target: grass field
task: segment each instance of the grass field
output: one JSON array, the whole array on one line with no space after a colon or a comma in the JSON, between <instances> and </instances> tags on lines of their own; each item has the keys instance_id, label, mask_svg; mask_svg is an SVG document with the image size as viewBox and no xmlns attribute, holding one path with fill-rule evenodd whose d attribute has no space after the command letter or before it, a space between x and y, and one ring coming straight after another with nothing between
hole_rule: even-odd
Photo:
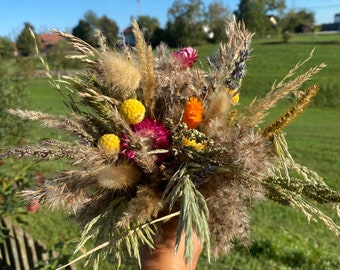
<instances>
[{"instance_id":1,"label":"grass field","mask_svg":"<svg viewBox=\"0 0 340 270\"><path fill-rule=\"evenodd\" d=\"M252 214L253 234L254 243L248 249L242 248L237 248L228 255L209 265L204 254L201 258L197 269L243 269L247 270L268 269L340 269L340 259L339 255L340 245L339 239L321 223L309 223L305 217L294 209L281 206L274 202L257 202ZM317 36L317 42L309 39L314 37L300 38L289 44L283 44L275 42L266 43L262 40L255 40L253 47L253 57L248 65L248 74L244 82L244 90L241 96L241 103L249 102L254 96L264 94L275 80L279 80L299 61L307 57L312 49L316 48L311 65L323 62L327 63L327 69L313 79L313 83L317 82L326 92L330 87L335 88L335 94L338 99L340 95L340 82L338 78L340 70L340 64L338 60L340 53L340 45L332 44L328 36L326 45L322 41L322 36ZM340 191L340 108L322 108L313 106L306 110L304 114L286 129L288 141L292 155L300 163L307 166L320 173L331 187ZM59 211L52 213L47 208L42 208L39 213L28 215L21 217L26 223L25 227L34 235L42 240L52 247L64 239L65 241L75 239L78 234L76 225L67 222L64 214ZM35 79L29 82L30 90L30 108L38 109L46 112L63 114L67 111L60 105L61 97L59 93L49 87L48 82L44 79ZM38 136L50 136L50 132L43 133L39 125L34 125L30 135L30 140L38 139ZM207 46L199 49L202 61L216 47ZM284 107L280 107L272 112L275 116ZM53 172L55 164L51 168L47 168L47 175ZM111 269L105 262L100 269ZM58 131L54 131L53 136L62 136ZM137 269L128 264L124 269ZM65 251L71 253L72 245ZM339 225L339 218L333 215Z\"/></svg>"}]
</instances>

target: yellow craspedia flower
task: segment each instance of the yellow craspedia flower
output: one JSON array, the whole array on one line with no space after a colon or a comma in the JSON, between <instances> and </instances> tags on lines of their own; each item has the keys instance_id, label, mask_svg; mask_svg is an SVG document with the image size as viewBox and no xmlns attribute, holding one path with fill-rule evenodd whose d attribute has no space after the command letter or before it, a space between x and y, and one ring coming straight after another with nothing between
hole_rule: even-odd
<instances>
[{"instance_id":1,"label":"yellow craspedia flower","mask_svg":"<svg viewBox=\"0 0 340 270\"><path fill-rule=\"evenodd\" d=\"M206 146L202 143L198 143L194 140L189 139L185 138L184 140L183 138L182 145L185 146L190 147L198 151L200 151L204 149L205 147Z\"/></svg>"},{"instance_id":2,"label":"yellow craspedia flower","mask_svg":"<svg viewBox=\"0 0 340 270\"><path fill-rule=\"evenodd\" d=\"M125 119L129 124L137 124L141 122L144 118L145 114L145 108L143 104L139 101L136 99L126 99L121 105L119 111L120 113Z\"/></svg>"},{"instance_id":3,"label":"yellow craspedia flower","mask_svg":"<svg viewBox=\"0 0 340 270\"><path fill-rule=\"evenodd\" d=\"M238 92L237 94L238 90L230 90L228 87L227 90L231 96L232 98L231 100L232 104L237 104L239 101L239 96Z\"/></svg>"},{"instance_id":4,"label":"yellow craspedia flower","mask_svg":"<svg viewBox=\"0 0 340 270\"><path fill-rule=\"evenodd\" d=\"M183 118L182 117L182 122L186 123L189 129L193 129L197 128L200 123L202 122L203 118L203 112L204 114L203 105L202 103L198 98L194 97L190 97L184 109Z\"/></svg>"},{"instance_id":5,"label":"yellow craspedia flower","mask_svg":"<svg viewBox=\"0 0 340 270\"><path fill-rule=\"evenodd\" d=\"M101 150L106 154L118 154L120 151L120 141L119 137L114 134L104 134L98 141L98 145Z\"/></svg>"}]
</instances>

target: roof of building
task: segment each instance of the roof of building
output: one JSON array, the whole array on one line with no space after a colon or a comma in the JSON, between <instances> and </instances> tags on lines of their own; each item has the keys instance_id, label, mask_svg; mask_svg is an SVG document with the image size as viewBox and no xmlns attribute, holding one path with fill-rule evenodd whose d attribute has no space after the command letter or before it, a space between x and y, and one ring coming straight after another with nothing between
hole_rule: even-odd
<instances>
[{"instance_id":1,"label":"roof of building","mask_svg":"<svg viewBox=\"0 0 340 270\"><path fill-rule=\"evenodd\" d=\"M39 34L39 39L41 48L45 48L47 47L55 44L63 38L59 35L54 33L45 33L43 34Z\"/></svg>"}]
</instances>

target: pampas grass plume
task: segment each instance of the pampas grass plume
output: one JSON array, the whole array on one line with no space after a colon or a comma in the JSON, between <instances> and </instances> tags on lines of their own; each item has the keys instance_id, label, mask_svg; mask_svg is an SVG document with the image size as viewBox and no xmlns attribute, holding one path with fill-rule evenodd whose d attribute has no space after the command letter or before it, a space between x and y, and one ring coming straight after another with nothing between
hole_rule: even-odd
<instances>
[{"instance_id":1,"label":"pampas grass plume","mask_svg":"<svg viewBox=\"0 0 340 270\"><path fill-rule=\"evenodd\" d=\"M117 99L123 100L133 95L138 87L141 79L141 74L138 67L132 61L122 54L115 52L109 51L111 52L105 52L103 53L101 62L103 70L103 74L109 89L106 94Z\"/></svg>"},{"instance_id":2,"label":"pampas grass plume","mask_svg":"<svg viewBox=\"0 0 340 270\"><path fill-rule=\"evenodd\" d=\"M212 127L216 127L223 126L226 124L226 119L228 115L227 113L231 107L231 97L228 91L221 91L217 93L212 97L212 98L205 113L205 118L202 123L201 126L201 130L207 134L209 136L217 131Z\"/></svg>"},{"instance_id":3,"label":"pampas grass plume","mask_svg":"<svg viewBox=\"0 0 340 270\"><path fill-rule=\"evenodd\" d=\"M141 176L141 172L134 166L127 164L120 164L122 165L106 167L100 170L97 176L98 182L101 187L109 189L125 189L133 186L137 183Z\"/></svg>"}]
</instances>

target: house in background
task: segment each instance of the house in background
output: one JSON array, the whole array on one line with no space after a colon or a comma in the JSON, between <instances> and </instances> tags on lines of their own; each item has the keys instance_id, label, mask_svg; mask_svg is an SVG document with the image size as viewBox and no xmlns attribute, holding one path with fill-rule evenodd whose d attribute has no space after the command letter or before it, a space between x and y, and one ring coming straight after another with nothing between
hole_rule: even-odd
<instances>
[{"instance_id":1,"label":"house in background","mask_svg":"<svg viewBox=\"0 0 340 270\"><path fill-rule=\"evenodd\" d=\"M39 48L42 53L46 52L57 43L61 40L63 39L60 35L53 33L45 33L43 34L39 34L38 36L40 44L40 48Z\"/></svg>"},{"instance_id":2,"label":"house in background","mask_svg":"<svg viewBox=\"0 0 340 270\"><path fill-rule=\"evenodd\" d=\"M136 43L134 35L132 30L132 26L131 26L127 28L122 32L123 44L127 46L135 46Z\"/></svg>"},{"instance_id":3,"label":"house in background","mask_svg":"<svg viewBox=\"0 0 340 270\"><path fill-rule=\"evenodd\" d=\"M340 13L338 13L334 15L334 23L324 24L321 25L321 31L340 31Z\"/></svg>"}]
</instances>

